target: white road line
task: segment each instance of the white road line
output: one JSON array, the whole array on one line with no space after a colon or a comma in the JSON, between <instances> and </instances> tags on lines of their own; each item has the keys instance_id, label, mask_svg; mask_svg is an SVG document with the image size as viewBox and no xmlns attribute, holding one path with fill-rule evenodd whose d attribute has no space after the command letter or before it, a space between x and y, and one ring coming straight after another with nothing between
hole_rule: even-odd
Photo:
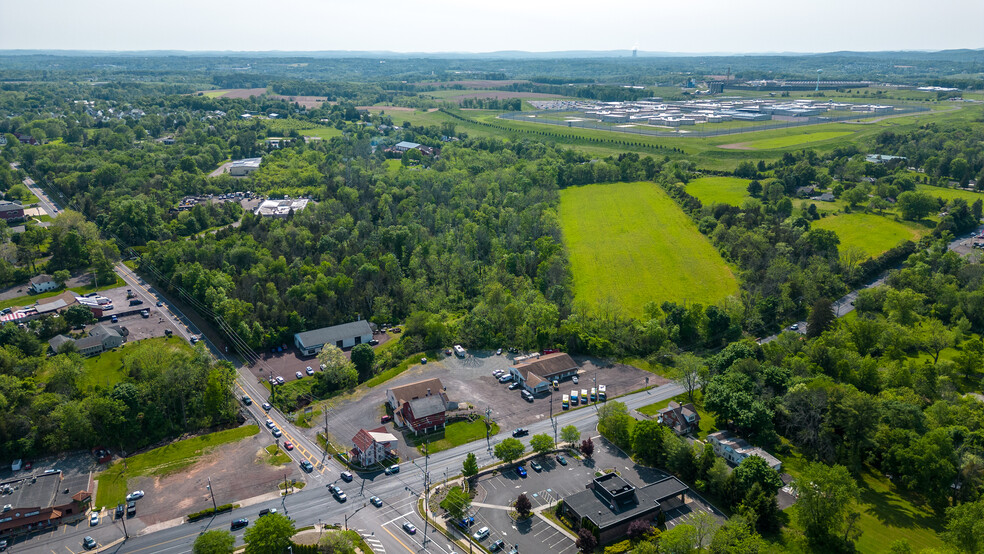
<instances>
[{"instance_id":1,"label":"white road line","mask_svg":"<svg viewBox=\"0 0 984 554\"><path fill-rule=\"evenodd\" d=\"M416 512L412 511L411 511L390 520L382 524L383 525L387 525L393 522L398 520L408 518L406 517L412 515Z\"/></svg>"}]
</instances>

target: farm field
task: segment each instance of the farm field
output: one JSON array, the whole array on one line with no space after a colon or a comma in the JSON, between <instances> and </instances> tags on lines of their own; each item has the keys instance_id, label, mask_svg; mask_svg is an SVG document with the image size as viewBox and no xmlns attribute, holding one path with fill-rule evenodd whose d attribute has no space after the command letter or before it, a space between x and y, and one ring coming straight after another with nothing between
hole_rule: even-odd
<instances>
[{"instance_id":1,"label":"farm field","mask_svg":"<svg viewBox=\"0 0 984 554\"><path fill-rule=\"evenodd\" d=\"M929 233L929 229L913 223L896 221L889 216L884 216L860 213L852 213L828 216L812 223L812 227L830 230L837 234L841 242L839 248L841 252L850 247L860 248L868 257L875 257L894 247L900 242L907 240L917 241L923 236Z\"/></svg>"},{"instance_id":2,"label":"farm field","mask_svg":"<svg viewBox=\"0 0 984 554\"><path fill-rule=\"evenodd\" d=\"M978 200L984 200L984 193L980 193L971 191L932 186L931 185L917 184L915 189L919 192L924 192L934 197L938 197L948 201L957 198L965 199L969 205Z\"/></svg>"},{"instance_id":3,"label":"farm field","mask_svg":"<svg viewBox=\"0 0 984 554\"><path fill-rule=\"evenodd\" d=\"M620 307L630 316L640 316L646 303L663 301L715 303L738 291L738 284L734 274L711 244L665 192L653 183L629 183L597 184L565 189L560 194L560 220L564 239L570 252L576 299L595 307L611 302Z\"/></svg>"},{"instance_id":4,"label":"farm field","mask_svg":"<svg viewBox=\"0 0 984 554\"><path fill-rule=\"evenodd\" d=\"M749 180L733 177L701 177L686 184L686 191L706 205L718 203L740 206L744 200L751 197L747 191Z\"/></svg>"},{"instance_id":5,"label":"farm field","mask_svg":"<svg viewBox=\"0 0 984 554\"><path fill-rule=\"evenodd\" d=\"M310 136L319 137L326 140L333 137L342 135L341 131L333 127L319 127L315 128L299 129L298 132L303 136Z\"/></svg>"},{"instance_id":6,"label":"farm field","mask_svg":"<svg viewBox=\"0 0 984 554\"><path fill-rule=\"evenodd\" d=\"M823 141L838 138L852 134L852 131L824 131L822 132L808 132L789 136L767 139L755 140L744 144L749 148L756 150L776 149Z\"/></svg>"}]
</instances>

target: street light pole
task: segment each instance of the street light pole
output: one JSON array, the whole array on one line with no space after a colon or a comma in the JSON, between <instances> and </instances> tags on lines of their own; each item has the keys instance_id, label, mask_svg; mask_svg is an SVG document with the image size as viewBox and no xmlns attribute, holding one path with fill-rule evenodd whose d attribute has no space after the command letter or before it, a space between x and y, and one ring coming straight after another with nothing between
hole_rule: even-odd
<instances>
[{"instance_id":1,"label":"street light pole","mask_svg":"<svg viewBox=\"0 0 984 554\"><path fill-rule=\"evenodd\" d=\"M487 445L487 449L490 453L492 449L490 441L490 425L491 421L490 420L492 412L491 408L489 405L486 410L486 423Z\"/></svg>"},{"instance_id":2,"label":"street light pole","mask_svg":"<svg viewBox=\"0 0 984 554\"><path fill-rule=\"evenodd\" d=\"M207 488L209 490L213 504L213 513L217 511L217 507L216 502L214 496L214 492L211 486L210 477L208 477L207 480L208 481Z\"/></svg>"}]
</instances>

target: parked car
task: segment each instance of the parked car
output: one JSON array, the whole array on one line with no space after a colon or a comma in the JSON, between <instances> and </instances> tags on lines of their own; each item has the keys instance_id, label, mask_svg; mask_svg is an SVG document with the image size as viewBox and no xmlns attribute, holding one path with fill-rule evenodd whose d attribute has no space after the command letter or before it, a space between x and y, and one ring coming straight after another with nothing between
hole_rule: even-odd
<instances>
[{"instance_id":1,"label":"parked car","mask_svg":"<svg viewBox=\"0 0 984 554\"><path fill-rule=\"evenodd\" d=\"M483 540L489 536L490 532L489 528L486 526L481 528L473 534L473 538L478 541Z\"/></svg>"},{"instance_id":2,"label":"parked car","mask_svg":"<svg viewBox=\"0 0 984 554\"><path fill-rule=\"evenodd\" d=\"M578 384L578 378L575 374L573 377L572 375L572 383L574 384Z\"/></svg>"},{"instance_id":3,"label":"parked car","mask_svg":"<svg viewBox=\"0 0 984 554\"><path fill-rule=\"evenodd\" d=\"M416 528L412 523L408 522L404 522L402 526L405 532L406 532L411 535L415 535L417 533L417 529Z\"/></svg>"},{"instance_id":4,"label":"parked car","mask_svg":"<svg viewBox=\"0 0 984 554\"><path fill-rule=\"evenodd\" d=\"M252 400L251 399L248 395L244 395L241 399L243 403L247 406L251 405L252 404Z\"/></svg>"},{"instance_id":5,"label":"parked car","mask_svg":"<svg viewBox=\"0 0 984 554\"><path fill-rule=\"evenodd\" d=\"M518 475L523 478L526 478L528 474L524 466L521 465L517 466L516 471L517 475Z\"/></svg>"},{"instance_id":6,"label":"parked car","mask_svg":"<svg viewBox=\"0 0 984 554\"><path fill-rule=\"evenodd\" d=\"M505 371L501 369L497 369L492 372L493 376L497 378L504 374L506 372Z\"/></svg>"},{"instance_id":7,"label":"parked car","mask_svg":"<svg viewBox=\"0 0 984 554\"><path fill-rule=\"evenodd\" d=\"M524 390L520 393L524 400L525 400L532 403L534 401L534 397L532 393L531 394L528 390Z\"/></svg>"},{"instance_id":8,"label":"parked car","mask_svg":"<svg viewBox=\"0 0 984 554\"><path fill-rule=\"evenodd\" d=\"M239 518L231 522L230 529L233 530L237 530L242 528L247 527L249 522L247 518Z\"/></svg>"},{"instance_id":9,"label":"parked car","mask_svg":"<svg viewBox=\"0 0 984 554\"><path fill-rule=\"evenodd\" d=\"M115 314L111 316L111 322L114 323L118 323L118 318Z\"/></svg>"},{"instance_id":10,"label":"parked car","mask_svg":"<svg viewBox=\"0 0 984 554\"><path fill-rule=\"evenodd\" d=\"M86 536L83 540L83 545L86 550L96 548L97 542L90 536Z\"/></svg>"},{"instance_id":11,"label":"parked car","mask_svg":"<svg viewBox=\"0 0 984 554\"><path fill-rule=\"evenodd\" d=\"M557 462L562 466L566 466L567 462L564 456L558 454L556 457Z\"/></svg>"},{"instance_id":12,"label":"parked car","mask_svg":"<svg viewBox=\"0 0 984 554\"><path fill-rule=\"evenodd\" d=\"M542 465L535 461L531 461L531 467L534 471L539 472L541 472L543 468Z\"/></svg>"},{"instance_id":13,"label":"parked car","mask_svg":"<svg viewBox=\"0 0 984 554\"><path fill-rule=\"evenodd\" d=\"M462 518L456 522L459 527L466 529L475 523L475 521L473 516L468 516Z\"/></svg>"},{"instance_id":14,"label":"parked car","mask_svg":"<svg viewBox=\"0 0 984 554\"><path fill-rule=\"evenodd\" d=\"M136 505L135 501L130 501L127 503L126 512L127 518L135 517L136 512Z\"/></svg>"},{"instance_id":15,"label":"parked car","mask_svg":"<svg viewBox=\"0 0 984 554\"><path fill-rule=\"evenodd\" d=\"M145 319L150 317L149 310L144 309L146 310L141 310L140 315Z\"/></svg>"},{"instance_id":16,"label":"parked car","mask_svg":"<svg viewBox=\"0 0 984 554\"><path fill-rule=\"evenodd\" d=\"M556 349L545 349L541 352L545 355L560 352Z\"/></svg>"},{"instance_id":17,"label":"parked car","mask_svg":"<svg viewBox=\"0 0 984 554\"><path fill-rule=\"evenodd\" d=\"M393 416L392 416L388 414L384 414L380 419L380 422L383 424L387 423L393 420Z\"/></svg>"},{"instance_id":18,"label":"parked car","mask_svg":"<svg viewBox=\"0 0 984 554\"><path fill-rule=\"evenodd\" d=\"M501 355L502 353L502 348L498 348L496 351L496 355Z\"/></svg>"},{"instance_id":19,"label":"parked car","mask_svg":"<svg viewBox=\"0 0 984 554\"><path fill-rule=\"evenodd\" d=\"M307 375L312 376L313 376L315 372L313 368L311 366L307 366L306 369L306 371Z\"/></svg>"},{"instance_id":20,"label":"parked car","mask_svg":"<svg viewBox=\"0 0 984 554\"><path fill-rule=\"evenodd\" d=\"M371 346L375 346L379 344L379 343L378 339L372 339L368 342Z\"/></svg>"},{"instance_id":21,"label":"parked car","mask_svg":"<svg viewBox=\"0 0 984 554\"><path fill-rule=\"evenodd\" d=\"M509 390L515 390L521 387L522 385L518 382L512 382L508 387Z\"/></svg>"},{"instance_id":22,"label":"parked car","mask_svg":"<svg viewBox=\"0 0 984 554\"><path fill-rule=\"evenodd\" d=\"M488 549L492 552L497 552L505 548L505 544L503 540L499 539L492 543Z\"/></svg>"},{"instance_id":23,"label":"parked car","mask_svg":"<svg viewBox=\"0 0 984 554\"><path fill-rule=\"evenodd\" d=\"M125 511L125 507L124 504L119 504L116 506L115 513L115 518L117 519L121 519L124 515Z\"/></svg>"},{"instance_id":24,"label":"parked car","mask_svg":"<svg viewBox=\"0 0 984 554\"><path fill-rule=\"evenodd\" d=\"M382 507L383 502L380 498L376 496L372 496L369 500L371 504L372 504L377 507L377 508Z\"/></svg>"},{"instance_id":25,"label":"parked car","mask_svg":"<svg viewBox=\"0 0 984 554\"><path fill-rule=\"evenodd\" d=\"M302 372L298 371L295 374L296 378L298 379L302 379L304 375Z\"/></svg>"},{"instance_id":26,"label":"parked car","mask_svg":"<svg viewBox=\"0 0 984 554\"><path fill-rule=\"evenodd\" d=\"M93 512L90 517L89 524L90 522L90 526L93 526L98 525L99 521L99 516L98 512Z\"/></svg>"},{"instance_id":27,"label":"parked car","mask_svg":"<svg viewBox=\"0 0 984 554\"><path fill-rule=\"evenodd\" d=\"M344 471L342 472L341 472L340 476L344 481L349 482L353 481L354 477L352 473L348 471Z\"/></svg>"},{"instance_id":28,"label":"parked car","mask_svg":"<svg viewBox=\"0 0 984 554\"><path fill-rule=\"evenodd\" d=\"M517 438L520 437L525 436L529 434L529 430L524 428L518 428L513 431L512 436Z\"/></svg>"},{"instance_id":29,"label":"parked car","mask_svg":"<svg viewBox=\"0 0 984 554\"><path fill-rule=\"evenodd\" d=\"M605 401L607 398L607 390L606 385L602 384L598 386L598 400L601 401Z\"/></svg>"},{"instance_id":30,"label":"parked car","mask_svg":"<svg viewBox=\"0 0 984 554\"><path fill-rule=\"evenodd\" d=\"M132 306L142 305L143 304L143 300L137 299L132 299L129 301L129 305Z\"/></svg>"},{"instance_id":31,"label":"parked car","mask_svg":"<svg viewBox=\"0 0 984 554\"><path fill-rule=\"evenodd\" d=\"M505 383L509 382L513 380L513 378L511 374L506 374L498 378L499 383Z\"/></svg>"},{"instance_id":32,"label":"parked car","mask_svg":"<svg viewBox=\"0 0 984 554\"><path fill-rule=\"evenodd\" d=\"M277 376L276 379L277 383L281 385L285 384L285 379L281 376Z\"/></svg>"},{"instance_id":33,"label":"parked car","mask_svg":"<svg viewBox=\"0 0 984 554\"><path fill-rule=\"evenodd\" d=\"M290 441L285 441L283 445L284 449L289 451L293 450L294 446L293 445Z\"/></svg>"},{"instance_id":34,"label":"parked car","mask_svg":"<svg viewBox=\"0 0 984 554\"><path fill-rule=\"evenodd\" d=\"M399 473L400 467L397 463L386 468L384 473L387 475Z\"/></svg>"},{"instance_id":35,"label":"parked car","mask_svg":"<svg viewBox=\"0 0 984 554\"><path fill-rule=\"evenodd\" d=\"M799 328L799 326L796 322L789 327L789 330L793 331L797 331Z\"/></svg>"},{"instance_id":36,"label":"parked car","mask_svg":"<svg viewBox=\"0 0 984 554\"><path fill-rule=\"evenodd\" d=\"M313 464L306 460L304 460L300 462L300 466L304 471L309 473L313 472L314 468Z\"/></svg>"},{"instance_id":37,"label":"parked car","mask_svg":"<svg viewBox=\"0 0 984 554\"><path fill-rule=\"evenodd\" d=\"M126 498L127 501L131 501L136 500L141 498L145 495L144 491L141 490L137 490L127 495Z\"/></svg>"}]
</instances>

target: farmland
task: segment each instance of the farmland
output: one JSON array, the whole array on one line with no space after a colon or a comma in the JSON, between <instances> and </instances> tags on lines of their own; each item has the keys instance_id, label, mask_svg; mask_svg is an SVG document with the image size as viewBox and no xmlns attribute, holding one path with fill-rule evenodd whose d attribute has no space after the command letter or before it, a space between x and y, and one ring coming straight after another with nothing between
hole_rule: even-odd
<instances>
[{"instance_id":1,"label":"farmland","mask_svg":"<svg viewBox=\"0 0 984 554\"><path fill-rule=\"evenodd\" d=\"M875 257L894 247L900 242L907 240L917 241L924 235L928 233L929 229L912 223L895 221L892 217L860 213L852 213L829 216L821 219L811 224L815 228L831 230L837 234L841 241L840 248L841 252L850 247L860 248L868 257Z\"/></svg>"},{"instance_id":2,"label":"farmland","mask_svg":"<svg viewBox=\"0 0 984 554\"><path fill-rule=\"evenodd\" d=\"M775 138L755 140L744 144L750 149L757 150L777 149L791 147L838 138L853 134L851 131L825 131L821 132L810 132Z\"/></svg>"},{"instance_id":3,"label":"farmland","mask_svg":"<svg viewBox=\"0 0 984 554\"><path fill-rule=\"evenodd\" d=\"M715 303L738 291L736 277L718 253L677 205L655 184L643 182L634 183L598 184L566 189L561 192L560 216L562 232L570 253L575 285L575 299L595 308L609 302L619 306L629 315L641 316L644 305L651 301L665 301Z\"/></svg>"},{"instance_id":4,"label":"farmland","mask_svg":"<svg viewBox=\"0 0 984 554\"><path fill-rule=\"evenodd\" d=\"M691 181L686 186L686 191L706 205L718 203L740 206L744 200L751 197L747 191L749 180L732 177L702 177Z\"/></svg>"}]
</instances>

